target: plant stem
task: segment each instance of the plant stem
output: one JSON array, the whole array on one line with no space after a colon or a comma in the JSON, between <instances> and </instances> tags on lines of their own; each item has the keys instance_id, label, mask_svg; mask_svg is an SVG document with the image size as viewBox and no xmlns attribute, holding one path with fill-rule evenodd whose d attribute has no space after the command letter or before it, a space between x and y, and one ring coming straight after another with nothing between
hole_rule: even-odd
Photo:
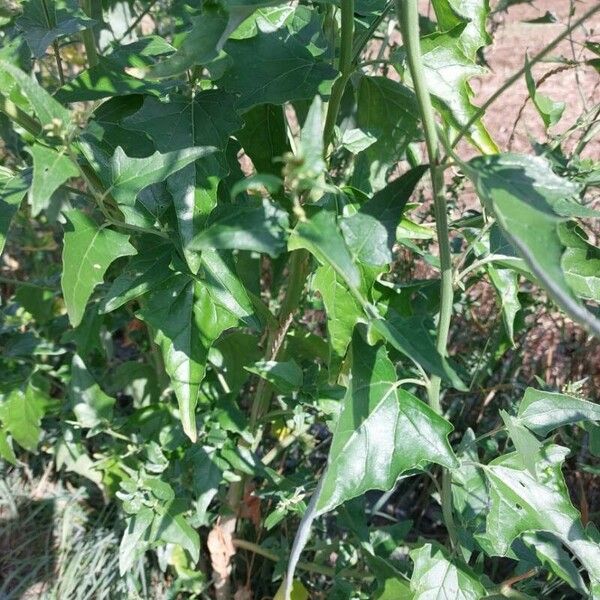
<instances>
[{"instance_id":1,"label":"plant stem","mask_svg":"<svg viewBox=\"0 0 600 600\"><path fill-rule=\"evenodd\" d=\"M324 148L324 153L327 154L328 148L332 140L334 129L343 95L348 81L353 71L353 48L354 26L354 0L341 0L341 28L340 51L339 65L340 75L333 85L330 98L328 104L323 134Z\"/></svg>"},{"instance_id":2,"label":"plant stem","mask_svg":"<svg viewBox=\"0 0 600 600\"><path fill-rule=\"evenodd\" d=\"M453 300L453 273L445 193L444 174L440 164L440 149L434 113L429 92L426 85L420 47L419 17L417 0L396 0L399 19L409 67L422 119L432 184L437 237L439 247L441 278L440 308L437 332L436 347L441 356L446 355ZM449 473L444 469L443 475L441 499L443 516L453 547L456 546L457 534L452 511L451 483ZM432 374L428 390L428 400L432 409L441 415L440 390L441 378Z\"/></svg>"},{"instance_id":3,"label":"plant stem","mask_svg":"<svg viewBox=\"0 0 600 600\"><path fill-rule=\"evenodd\" d=\"M280 309L277 327L269 332L265 356L266 360L276 360L288 330L292 322L292 317L299 304L308 273L309 255L306 250L295 250L290 254L289 263L288 285ZM252 403L249 428L255 436L254 447L258 444L260 440L258 425L263 414L268 408L272 394L271 385L264 379L260 377ZM242 474L240 480L231 484L228 491L226 503L228 508L231 512L222 519L222 528L225 535L233 536L237 525L237 517L244 493L246 476ZM220 581L219 589L215 586L219 600L231 597L229 582L228 578Z\"/></svg>"},{"instance_id":4,"label":"plant stem","mask_svg":"<svg viewBox=\"0 0 600 600\"><path fill-rule=\"evenodd\" d=\"M281 348L286 334L291 324L292 317L300 301L308 273L309 253L305 250L296 250L291 253L289 260L289 268L288 283L285 295L282 301L279 314L277 329L270 332L265 353L265 360L276 360ZM252 433L256 432L257 423L267 409L272 392L270 384L265 379L261 378L258 383L251 409L250 426Z\"/></svg>"},{"instance_id":5,"label":"plant stem","mask_svg":"<svg viewBox=\"0 0 600 600\"><path fill-rule=\"evenodd\" d=\"M86 52L89 67L92 67L98 64L98 56L96 46L96 41L93 29L89 28L82 32L82 37ZM93 0L81 0L81 6L84 12L88 17L93 18Z\"/></svg>"},{"instance_id":6,"label":"plant stem","mask_svg":"<svg viewBox=\"0 0 600 600\"><path fill-rule=\"evenodd\" d=\"M52 45L54 52L60 83L62 85L64 85L65 81L63 68L60 55L58 41L55 40ZM42 0L41 4L46 22L46 24L49 29L52 29L55 25L56 20L54 15L51 16L47 4L46 0Z\"/></svg>"},{"instance_id":7,"label":"plant stem","mask_svg":"<svg viewBox=\"0 0 600 600\"><path fill-rule=\"evenodd\" d=\"M60 82L61 86L65 84L65 80L64 71L60 55L60 51L59 46L57 41L53 41L53 48L55 56L57 67Z\"/></svg>"},{"instance_id":8,"label":"plant stem","mask_svg":"<svg viewBox=\"0 0 600 600\"><path fill-rule=\"evenodd\" d=\"M526 71L526 65L505 81L501 87L488 98L474 113L464 126L458 132L452 143L452 147L455 147L464 135L468 133L470 128L482 117L490 106L507 90L523 77ZM557 46L560 42L571 34L576 29L597 12L600 11L600 4L597 3L567 28L528 62L530 67L539 62Z\"/></svg>"},{"instance_id":9,"label":"plant stem","mask_svg":"<svg viewBox=\"0 0 600 600\"><path fill-rule=\"evenodd\" d=\"M12 120L35 137L39 136L42 132L43 129L40 123L21 109L15 104L0 93L0 111L7 115Z\"/></svg>"},{"instance_id":10,"label":"plant stem","mask_svg":"<svg viewBox=\"0 0 600 600\"><path fill-rule=\"evenodd\" d=\"M365 579L369 576L362 572L350 569L345 569L338 572L335 568L311 562L299 562L297 567L303 570L320 574L333 578L337 576L359 579ZM234 546L244 549L264 557L274 562L278 562L281 558L281 556L262 547L258 544L241 539L233 539Z\"/></svg>"}]
</instances>

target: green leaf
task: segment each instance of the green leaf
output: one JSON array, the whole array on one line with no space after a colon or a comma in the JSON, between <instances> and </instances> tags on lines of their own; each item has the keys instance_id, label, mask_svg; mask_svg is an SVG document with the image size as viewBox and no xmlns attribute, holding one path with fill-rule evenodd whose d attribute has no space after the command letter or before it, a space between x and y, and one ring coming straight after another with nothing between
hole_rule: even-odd
<instances>
[{"instance_id":1,"label":"green leaf","mask_svg":"<svg viewBox=\"0 0 600 600\"><path fill-rule=\"evenodd\" d=\"M499 413L505 425L516 450L520 457L525 467L535 476L536 470L536 464L539 460L542 449L542 444L519 420L513 417L503 410L500 410Z\"/></svg>"},{"instance_id":2,"label":"green leaf","mask_svg":"<svg viewBox=\"0 0 600 600\"><path fill-rule=\"evenodd\" d=\"M577 557L588 573L593 582L600 582L600 554L597 543L590 538L581 522L579 514L570 501L569 494L561 472L561 466L568 449L552 445L544 447L543 459L537 462L535 475L524 469L522 461L518 455L512 454L498 458L484 469L490 488L491 506L487 517L486 538L490 541L493 551L499 555L506 555L514 539L523 533L539 531L549 533L555 536Z\"/></svg>"},{"instance_id":3,"label":"green leaf","mask_svg":"<svg viewBox=\"0 0 600 600\"><path fill-rule=\"evenodd\" d=\"M483 74L487 71L465 55L460 46L465 25L460 25L445 33L435 33L422 38L421 46L426 84L433 97L434 105L449 125L458 130L470 120L476 109L471 103L472 91L468 82L472 78ZM498 152L498 148L480 119L471 128L468 134L469 139L484 153L493 154Z\"/></svg>"},{"instance_id":4,"label":"green leaf","mask_svg":"<svg viewBox=\"0 0 600 600\"><path fill-rule=\"evenodd\" d=\"M55 96L60 101L69 103L87 101L91 101L118 96L136 94L148 94L156 96L164 95L172 86L137 78L124 72L112 59L112 55L107 58L99 57L99 63L87 69L60 88Z\"/></svg>"},{"instance_id":5,"label":"green leaf","mask_svg":"<svg viewBox=\"0 0 600 600\"><path fill-rule=\"evenodd\" d=\"M57 150L38 144L34 144L28 150L33 158L33 175L32 184L28 196L32 208L31 212L33 217L49 207L52 194L64 183L71 178L80 175L77 167L65 153L65 149Z\"/></svg>"},{"instance_id":6,"label":"green leaf","mask_svg":"<svg viewBox=\"0 0 600 600\"><path fill-rule=\"evenodd\" d=\"M200 539L198 533L189 524L181 513L177 506L178 501L174 499L167 507L162 516L157 515L153 527L156 527L157 537L166 542L171 543L178 544L188 552L194 562L198 561L200 550Z\"/></svg>"},{"instance_id":7,"label":"green leaf","mask_svg":"<svg viewBox=\"0 0 600 600\"><path fill-rule=\"evenodd\" d=\"M569 584L572 588L579 592L582 596L586 596L589 592L577 566L570 555L563 548L559 541L550 535L542 533L527 533L522 536L523 545L529 549L529 552L533 552L538 562L546 568ZM515 548L516 545L518 549L518 542L514 542L513 547L519 559L521 555Z\"/></svg>"},{"instance_id":8,"label":"green leaf","mask_svg":"<svg viewBox=\"0 0 600 600\"><path fill-rule=\"evenodd\" d=\"M115 280L102 300L100 307L100 313L107 313L117 309L126 303L140 296L157 287L171 276L172 272L169 268L172 258L173 247L170 243L157 244L153 241L151 246L140 248L140 253L133 257Z\"/></svg>"},{"instance_id":9,"label":"green leaf","mask_svg":"<svg viewBox=\"0 0 600 600\"><path fill-rule=\"evenodd\" d=\"M521 305L518 296L519 287L518 284L518 273L511 269L497 268L488 264L487 271L491 281L498 294L498 298L500 302L501 306L504 325L508 336L514 345L514 323L516 316L521 309Z\"/></svg>"},{"instance_id":10,"label":"green leaf","mask_svg":"<svg viewBox=\"0 0 600 600\"><path fill-rule=\"evenodd\" d=\"M312 54L298 34L290 33L286 30L278 30L271 33L259 31L257 35L248 39L238 40L230 40L225 46L225 50L232 60L232 64L219 81L225 89L239 95L238 107L242 109L266 103L271 104L280 104L294 100L313 99L317 93L325 95L329 93L337 73L326 60Z\"/></svg>"},{"instance_id":11,"label":"green leaf","mask_svg":"<svg viewBox=\"0 0 600 600\"><path fill-rule=\"evenodd\" d=\"M436 349L435 344L422 316L404 317L389 307L384 318L373 318L369 321L370 327L387 341L397 350L422 366L427 372L439 376L459 390L466 390L465 386L458 375L449 364L446 358L440 355Z\"/></svg>"},{"instance_id":12,"label":"green leaf","mask_svg":"<svg viewBox=\"0 0 600 600\"><path fill-rule=\"evenodd\" d=\"M203 283L209 291L215 303L236 317L248 327L259 329L260 324L254 313L254 307L251 299L236 272L235 262L231 254L222 251L206 250L202 254L202 269L204 279Z\"/></svg>"},{"instance_id":13,"label":"green leaf","mask_svg":"<svg viewBox=\"0 0 600 600\"><path fill-rule=\"evenodd\" d=\"M240 194L248 192L251 196L253 192L260 196L266 192L271 195L275 194L280 191L283 185L283 180L279 177L268 173L262 174L257 173L241 179L237 180L230 190L230 196L233 203Z\"/></svg>"},{"instance_id":14,"label":"green leaf","mask_svg":"<svg viewBox=\"0 0 600 600\"><path fill-rule=\"evenodd\" d=\"M57 0L27 0L23 5L23 14L16 22L35 58L42 58L45 54L48 47L56 40L61 37L70 35L89 28L95 24L94 20L87 17L78 7L76 2Z\"/></svg>"},{"instance_id":15,"label":"green leaf","mask_svg":"<svg viewBox=\"0 0 600 600\"><path fill-rule=\"evenodd\" d=\"M62 259L63 265L61 284L71 326L76 327L82 320L86 305L95 287L103 281L104 275L110 264L119 257L136 254L136 250L129 242L129 236L109 229L96 223L92 218L80 211L73 210L66 213L67 221L65 228L64 243Z\"/></svg>"},{"instance_id":16,"label":"green leaf","mask_svg":"<svg viewBox=\"0 0 600 600\"><path fill-rule=\"evenodd\" d=\"M61 123L65 128L70 124L71 118L69 111L59 103L34 79L13 65L3 60L0 60L0 73L5 73L13 80L21 92L27 99L34 113L37 117L43 127L48 126L52 126L56 123Z\"/></svg>"},{"instance_id":17,"label":"green leaf","mask_svg":"<svg viewBox=\"0 0 600 600\"><path fill-rule=\"evenodd\" d=\"M269 104L262 104L252 108L243 115L244 127L235 134L258 173L266 173L280 176L282 171L282 163L276 161L290 151L282 107Z\"/></svg>"},{"instance_id":18,"label":"green leaf","mask_svg":"<svg viewBox=\"0 0 600 600\"><path fill-rule=\"evenodd\" d=\"M290 178L298 178L300 189L314 190L312 195L316 201L322 196L321 189L325 188L324 176L327 166L324 160L324 144L322 134L324 123L323 101L320 96L316 94L311 103L301 128L295 156L296 163L291 170Z\"/></svg>"},{"instance_id":19,"label":"green leaf","mask_svg":"<svg viewBox=\"0 0 600 600\"><path fill-rule=\"evenodd\" d=\"M414 595L411 591L408 584L404 581L400 579L393 579L389 578L384 581L383 588L379 594L375 596L375 600L413 600Z\"/></svg>"},{"instance_id":20,"label":"green leaf","mask_svg":"<svg viewBox=\"0 0 600 600\"><path fill-rule=\"evenodd\" d=\"M191 18L192 27L175 53L148 70L146 76L152 78L161 78L170 77L182 74L195 65L206 65L216 58L223 47L228 36L230 15L217 4L209 4L203 6L199 13Z\"/></svg>"},{"instance_id":21,"label":"green leaf","mask_svg":"<svg viewBox=\"0 0 600 600\"><path fill-rule=\"evenodd\" d=\"M214 460L215 456L215 452L210 452L210 448L204 448L198 444L190 447L185 456L184 460L192 465L192 481L194 493L196 499L194 503L196 526L201 525L208 526L210 521L210 515L208 512L208 508L212 500L217 493L222 476L221 470Z\"/></svg>"},{"instance_id":22,"label":"green leaf","mask_svg":"<svg viewBox=\"0 0 600 600\"><path fill-rule=\"evenodd\" d=\"M98 310L98 303L88 303L81 322L77 327L68 329L65 331L60 340L61 344L74 344L79 355L85 359L87 359L91 353L97 351L104 355L106 354L106 348L101 339L102 317ZM52 308L52 303L49 307Z\"/></svg>"},{"instance_id":23,"label":"green leaf","mask_svg":"<svg viewBox=\"0 0 600 600\"><path fill-rule=\"evenodd\" d=\"M396 240L396 230L400 222L405 206L417 184L425 171L427 167L419 167L409 171L402 176L387 185L359 208L358 212L348 217L341 219L340 226L347 245L358 263L379 266L389 264L392 260L392 250Z\"/></svg>"},{"instance_id":24,"label":"green leaf","mask_svg":"<svg viewBox=\"0 0 600 600\"><path fill-rule=\"evenodd\" d=\"M18 210L21 203L29 187L27 172L13 173L4 167L0 167L0 255L4 248L12 219Z\"/></svg>"},{"instance_id":25,"label":"green leaf","mask_svg":"<svg viewBox=\"0 0 600 600\"><path fill-rule=\"evenodd\" d=\"M579 189L577 185L554 174L547 161L541 158L508 154L502 154L493 156L476 158L463 165L464 171L475 185L478 194L488 209L494 213L503 232L556 303L572 318L578 321L600 336L600 320L577 301L561 267L562 245L558 230L562 222L573 216L585 217L596 216L596 212L573 199Z\"/></svg>"},{"instance_id":26,"label":"green leaf","mask_svg":"<svg viewBox=\"0 0 600 600\"><path fill-rule=\"evenodd\" d=\"M289 600L309 600L309 594L307 590L300 580L294 579L290 591ZM284 594L285 587L285 583L282 583L278 589L273 599L274 600L288 600Z\"/></svg>"},{"instance_id":27,"label":"green leaf","mask_svg":"<svg viewBox=\"0 0 600 600\"><path fill-rule=\"evenodd\" d=\"M110 423L116 402L115 398L109 396L103 391L90 373L80 356L74 354L71 365L71 378L69 390L69 394L73 407L73 411L81 427L88 428L93 428L104 423Z\"/></svg>"},{"instance_id":28,"label":"green leaf","mask_svg":"<svg viewBox=\"0 0 600 600\"><path fill-rule=\"evenodd\" d=\"M313 285L319 292L322 298L327 315L328 340L330 349L329 364L330 380L335 379L338 374L355 326L358 321L364 317L362 309L345 286L342 279L330 265L319 266L315 273L313 279Z\"/></svg>"},{"instance_id":29,"label":"green leaf","mask_svg":"<svg viewBox=\"0 0 600 600\"><path fill-rule=\"evenodd\" d=\"M240 24L231 34L230 39L244 39L255 36L259 31L271 32L280 28L291 21L296 14L297 7L286 5L274 6L267 6L257 9Z\"/></svg>"},{"instance_id":30,"label":"green leaf","mask_svg":"<svg viewBox=\"0 0 600 600\"><path fill-rule=\"evenodd\" d=\"M463 23L464 27L459 39L459 45L466 56L472 61L476 61L478 50L490 43L491 39L486 29L486 22L489 15L489 0L433 0L432 4L438 21L438 26L445 32Z\"/></svg>"},{"instance_id":31,"label":"green leaf","mask_svg":"<svg viewBox=\"0 0 600 600\"><path fill-rule=\"evenodd\" d=\"M568 222L558 226L558 235L565 248L561 261L561 266L569 286L579 298L600 302L600 249L590 244L584 231L573 222Z\"/></svg>"},{"instance_id":32,"label":"green leaf","mask_svg":"<svg viewBox=\"0 0 600 600\"><path fill-rule=\"evenodd\" d=\"M399 83L383 77L374 77L362 76L359 81L357 92L357 101L356 124L359 129L377 140L357 156L357 172L366 171L365 175L379 188L384 186L387 173L403 156L409 144L419 137L419 111L415 96L411 90Z\"/></svg>"},{"instance_id":33,"label":"green leaf","mask_svg":"<svg viewBox=\"0 0 600 600\"><path fill-rule=\"evenodd\" d=\"M2 428L0 428L0 457L7 462L12 465L17 465L17 458L14 452L11 441L7 435L7 432Z\"/></svg>"},{"instance_id":34,"label":"green leaf","mask_svg":"<svg viewBox=\"0 0 600 600\"><path fill-rule=\"evenodd\" d=\"M549 97L537 91L537 87L532 75L528 58L526 54L525 63L525 78L529 95L538 113L542 119L546 129L557 124L560 120L566 107L565 103L561 101L554 101Z\"/></svg>"},{"instance_id":35,"label":"green leaf","mask_svg":"<svg viewBox=\"0 0 600 600\"><path fill-rule=\"evenodd\" d=\"M344 148L353 154L358 154L366 149L378 140L372 135L358 128L354 129L345 129L340 140L340 146Z\"/></svg>"},{"instance_id":36,"label":"green leaf","mask_svg":"<svg viewBox=\"0 0 600 600\"><path fill-rule=\"evenodd\" d=\"M314 255L320 263L325 265L329 264L351 289L358 290L361 286L362 277L358 268L353 262L351 254L337 225L335 213L325 210L321 210L308 220L300 221L289 237L288 246L289 250L294 250L302 248L306 249Z\"/></svg>"},{"instance_id":37,"label":"green leaf","mask_svg":"<svg viewBox=\"0 0 600 600\"><path fill-rule=\"evenodd\" d=\"M475 573L467 565L450 560L445 550L439 544L425 544L419 548L411 551L410 556L414 563L414 568L410 583L410 588L414 593L414 600L478 600L487 595L487 591Z\"/></svg>"},{"instance_id":38,"label":"green leaf","mask_svg":"<svg viewBox=\"0 0 600 600\"><path fill-rule=\"evenodd\" d=\"M387 490L393 487L400 474L411 469L422 468L431 461L449 468L458 464L446 437L453 427L420 400L396 385L397 377L393 363L388 358L384 345L369 346L357 328L352 339L352 361L350 382L335 429L329 455L327 468L323 476L316 508L318 515L329 511L349 499L373 489Z\"/></svg>"},{"instance_id":39,"label":"green leaf","mask_svg":"<svg viewBox=\"0 0 600 600\"><path fill-rule=\"evenodd\" d=\"M209 348L224 330L237 324L237 319L214 302L206 286L181 273L172 273L170 277L159 286L153 290L147 301L143 304L138 312L139 317L149 324L155 332L155 339L162 352L166 370L178 401L182 426L189 438L195 443L197 436L195 411L200 385L204 377Z\"/></svg>"},{"instance_id":40,"label":"green leaf","mask_svg":"<svg viewBox=\"0 0 600 600\"><path fill-rule=\"evenodd\" d=\"M150 527L154 518L154 513L149 507L142 507L136 514L126 519L127 526L120 543L119 550L119 572L121 576L125 575L133 566L136 560L145 549L143 542L146 533Z\"/></svg>"},{"instance_id":41,"label":"green leaf","mask_svg":"<svg viewBox=\"0 0 600 600\"><path fill-rule=\"evenodd\" d=\"M48 398L44 392L29 382L24 390L19 388L11 391L0 406L0 416L5 430L9 432L14 440L25 449L32 452L36 452L41 432L41 420L48 402Z\"/></svg>"},{"instance_id":42,"label":"green leaf","mask_svg":"<svg viewBox=\"0 0 600 600\"><path fill-rule=\"evenodd\" d=\"M303 382L303 373L301 369L294 360L279 362L271 360L269 361L262 360L255 363L253 366L245 367L246 370L259 376L269 382L279 391L284 394L290 394L301 389Z\"/></svg>"},{"instance_id":43,"label":"green leaf","mask_svg":"<svg viewBox=\"0 0 600 600\"><path fill-rule=\"evenodd\" d=\"M158 150L162 152L181 151L193 146L211 146L218 151L202 158L169 179L167 185L173 198L180 237L186 259L193 273L199 269L199 259L196 253L188 248L191 241L204 227L208 216L216 205L218 180L226 176L229 170L223 154L231 134L241 128L242 124L234 108L234 97L220 90L209 90L196 93L193 101L181 95L172 95L169 102L161 102L154 98L145 98L143 106L134 114L124 119L123 123L126 128L145 133L153 140Z\"/></svg>"},{"instance_id":44,"label":"green leaf","mask_svg":"<svg viewBox=\"0 0 600 600\"><path fill-rule=\"evenodd\" d=\"M274 202L265 199L256 202L248 200L232 204L219 206L211 215L205 229L192 239L188 247L190 250L223 249L251 250L268 254L274 257L278 255L285 249L288 224L288 218L287 213L278 207Z\"/></svg>"},{"instance_id":45,"label":"green leaf","mask_svg":"<svg viewBox=\"0 0 600 600\"><path fill-rule=\"evenodd\" d=\"M85 142L81 144L82 150L105 187L105 194L111 194L119 205L128 206L133 206L138 194L145 188L152 184L164 181L171 175L197 160L209 156L216 152L216 148L208 146L204 147L189 147L184 149L163 153L157 152L145 158L136 158L128 157L121 147L117 147L113 155L109 157L96 145Z\"/></svg>"},{"instance_id":46,"label":"green leaf","mask_svg":"<svg viewBox=\"0 0 600 600\"><path fill-rule=\"evenodd\" d=\"M463 526L463 531L468 532L477 531L483 523L489 502L486 481L481 469L476 466L479 460L477 448L476 436L472 429L467 429L456 452L461 463L459 468L452 470L452 504L455 512Z\"/></svg>"},{"instance_id":47,"label":"green leaf","mask_svg":"<svg viewBox=\"0 0 600 600\"><path fill-rule=\"evenodd\" d=\"M518 409L517 420L523 425L538 435L545 436L551 431L565 425L585 421L600 421L600 405L569 395L538 390L531 388L527 388Z\"/></svg>"}]
</instances>

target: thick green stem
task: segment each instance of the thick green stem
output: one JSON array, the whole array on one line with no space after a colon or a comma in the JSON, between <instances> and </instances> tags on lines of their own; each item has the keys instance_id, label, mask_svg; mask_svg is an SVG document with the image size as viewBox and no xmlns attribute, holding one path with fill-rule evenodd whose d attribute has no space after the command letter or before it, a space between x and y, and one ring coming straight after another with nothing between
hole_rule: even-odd
<instances>
[{"instance_id":1,"label":"thick green stem","mask_svg":"<svg viewBox=\"0 0 600 600\"><path fill-rule=\"evenodd\" d=\"M38 121L26 113L10 100L0 94L0 111L7 115L12 120L35 137L39 136L42 132L42 126Z\"/></svg>"},{"instance_id":2,"label":"thick green stem","mask_svg":"<svg viewBox=\"0 0 600 600\"><path fill-rule=\"evenodd\" d=\"M323 135L324 147L324 153L327 154L329 146L332 140L335 126L342 98L348 81L353 71L353 48L354 26L354 0L341 0L341 32L339 65L340 75L333 85L330 98L328 103Z\"/></svg>"},{"instance_id":3,"label":"thick green stem","mask_svg":"<svg viewBox=\"0 0 600 600\"><path fill-rule=\"evenodd\" d=\"M429 92L426 85L420 45L418 4L417 0L396 0L398 13L408 64L420 110L423 126L431 176L437 237L439 247L441 276L440 309L437 331L436 348L441 355L446 355L449 330L452 313L453 297L453 272L448 223L443 169L440 165L440 149L434 113ZM449 473L444 470L441 497L444 520L453 546L456 542L457 536L452 510L451 485ZM441 415L440 390L441 381L438 376L432 375L428 390L429 405Z\"/></svg>"}]
</instances>

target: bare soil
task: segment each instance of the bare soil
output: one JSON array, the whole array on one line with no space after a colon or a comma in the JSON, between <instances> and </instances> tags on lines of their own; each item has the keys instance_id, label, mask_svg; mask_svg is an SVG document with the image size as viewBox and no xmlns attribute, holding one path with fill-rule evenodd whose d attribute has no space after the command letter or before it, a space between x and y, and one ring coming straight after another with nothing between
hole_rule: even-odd
<instances>
[{"instance_id":1,"label":"bare soil","mask_svg":"<svg viewBox=\"0 0 600 600\"><path fill-rule=\"evenodd\" d=\"M574 21L599 0L536 0L530 4L526 3L512 6L505 12L495 13L490 27L494 42L484 52L484 57L489 69L488 75L471 81L475 94L474 103L480 104L499 88L509 76L524 66L526 53L531 58L562 32L570 22L569 14L571 7L575 7ZM594 55L582 46L585 39L600 43L600 13L578 28L541 62L533 66L532 72L536 82L543 80L538 90L554 99L565 102L566 106L562 121L549 131L551 135L559 135L575 123L578 117L600 102L600 75L593 67L582 65L576 67L565 65L565 61L580 63ZM542 121L529 99L525 83L522 78L496 102L484 119L492 135L502 150L529 151L531 147L530 139L543 142L546 138ZM584 152L589 157L600 159L600 139L596 139ZM533 24L528 21L542 17L548 12L556 17L556 23ZM499 2L493 2L492 7L497 6Z\"/></svg>"}]
</instances>

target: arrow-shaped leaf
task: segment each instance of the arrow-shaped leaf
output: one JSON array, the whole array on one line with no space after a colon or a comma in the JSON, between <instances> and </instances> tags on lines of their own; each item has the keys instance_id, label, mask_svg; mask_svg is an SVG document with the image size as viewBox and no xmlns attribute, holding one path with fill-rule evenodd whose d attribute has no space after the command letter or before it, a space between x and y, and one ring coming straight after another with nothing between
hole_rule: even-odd
<instances>
[{"instance_id":1,"label":"arrow-shaped leaf","mask_svg":"<svg viewBox=\"0 0 600 600\"><path fill-rule=\"evenodd\" d=\"M388 490L394 485L399 475L407 470L424 467L430 461L449 467L457 466L456 459L446 438L453 426L416 397L398 387L395 368L387 355L384 345L369 346L357 328L353 336L351 349L352 353L351 379L334 433L327 466L316 507L318 514L329 511L349 499L373 489Z\"/></svg>"},{"instance_id":2,"label":"arrow-shaped leaf","mask_svg":"<svg viewBox=\"0 0 600 600\"><path fill-rule=\"evenodd\" d=\"M145 188L152 184L164 181L171 175L197 160L213 154L217 149L213 147L191 147L175 151L163 153L157 152L145 158L136 158L128 157L121 147L117 147L113 155L109 157L97 146L89 142L83 142L81 147L87 159L94 168L105 187L105 193L112 195L118 204L126 206L133 206L137 195Z\"/></svg>"},{"instance_id":3,"label":"arrow-shaped leaf","mask_svg":"<svg viewBox=\"0 0 600 600\"><path fill-rule=\"evenodd\" d=\"M237 318L214 302L207 287L182 273L172 273L170 277L154 290L138 312L139 316L154 329L156 341L162 351L165 367L178 401L183 429L191 440L195 441L197 436L195 412L199 387L204 377L209 348L224 330L238 324Z\"/></svg>"},{"instance_id":4,"label":"arrow-shaped leaf","mask_svg":"<svg viewBox=\"0 0 600 600\"><path fill-rule=\"evenodd\" d=\"M527 388L517 414L517 419L520 423L539 435L544 436L553 430L565 425L582 421L600 421L600 405L570 395L537 390L533 388Z\"/></svg>"}]
</instances>

